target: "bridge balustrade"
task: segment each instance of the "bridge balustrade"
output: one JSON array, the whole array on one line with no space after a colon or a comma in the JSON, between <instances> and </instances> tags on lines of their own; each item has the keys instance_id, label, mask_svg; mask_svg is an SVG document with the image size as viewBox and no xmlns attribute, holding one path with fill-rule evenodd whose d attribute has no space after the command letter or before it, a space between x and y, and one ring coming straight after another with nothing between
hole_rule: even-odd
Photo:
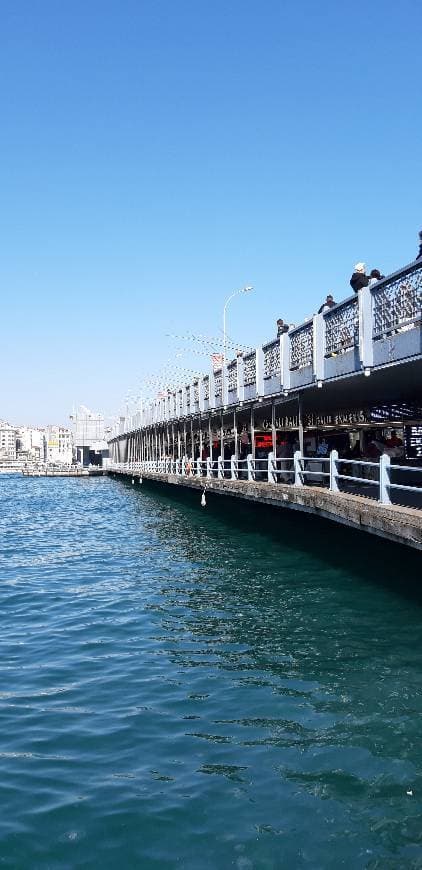
<instances>
[{"instance_id":1,"label":"bridge balustrade","mask_svg":"<svg viewBox=\"0 0 422 870\"><path fill-rule=\"evenodd\" d=\"M238 369L237 360L233 360L227 364L227 380L228 402L233 403L237 401L238 397Z\"/></svg>"},{"instance_id":2,"label":"bridge balustrade","mask_svg":"<svg viewBox=\"0 0 422 870\"><path fill-rule=\"evenodd\" d=\"M218 406L222 404L223 392L223 387L222 370L220 369L214 373L214 387L215 405Z\"/></svg>"},{"instance_id":3,"label":"bridge balustrade","mask_svg":"<svg viewBox=\"0 0 422 870\"><path fill-rule=\"evenodd\" d=\"M281 386L281 356L280 339L278 338L263 346L263 369L264 391L266 395L279 391Z\"/></svg>"},{"instance_id":4,"label":"bridge balustrade","mask_svg":"<svg viewBox=\"0 0 422 870\"><path fill-rule=\"evenodd\" d=\"M311 320L289 332L290 341L290 358L289 362L290 376L290 386L296 388L302 385L312 382L314 375L313 367L314 345L314 327L313 320Z\"/></svg>"},{"instance_id":5,"label":"bridge balustrade","mask_svg":"<svg viewBox=\"0 0 422 870\"><path fill-rule=\"evenodd\" d=\"M256 350L243 356L243 375L244 397L245 399L254 398L256 395L257 374L256 369Z\"/></svg>"},{"instance_id":6,"label":"bridge balustrade","mask_svg":"<svg viewBox=\"0 0 422 870\"><path fill-rule=\"evenodd\" d=\"M251 453L244 460L233 456L229 459L220 457L216 460L194 460L188 457L174 460L167 459L138 462L110 463L107 470L111 473L142 476L143 473L212 479L242 480L254 483L267 483L278 485L323 487L334 493L340 493L358 495L375 500L382 504L401 504L422 509L422 466L392 465L388 454L381 455L379 461L369 461L362 459L350 459L339 457L337 451L333 449L328 457L309 457L301 455L298 451L290 457L276 458L272 452L267 458L254 458Z\"/></svg>"},{"instance_id":7,"label":"bridge balustrade","mask_svg":"<svg viewBox=\"0 0 422 870\"><path fill-rule=\"evenodd\" d=\"M401 330L406 331L421 320L422 288L422 262L414 264L406 270L402 271L398 276L378 282L372 289L373 303L373 339L377 340L384 338Z\"/></svg>"}]
</instances>

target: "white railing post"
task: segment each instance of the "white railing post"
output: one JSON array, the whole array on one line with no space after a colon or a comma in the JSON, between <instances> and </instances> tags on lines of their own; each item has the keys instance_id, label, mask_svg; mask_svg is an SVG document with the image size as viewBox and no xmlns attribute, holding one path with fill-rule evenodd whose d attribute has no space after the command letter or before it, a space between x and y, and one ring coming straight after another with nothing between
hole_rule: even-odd
<instances>
[{"instance_id":1,"label":"white railing post","mask_svg":"<svg viewBox=\"0 0 422 870\"><path fill-rule=\"evenodd\" d=\"M334 449L330 452L329 457L330 462L329 465L329 475L330 473L329 482L329 487L330 491L338 493L339 489L337 477L338 471L337 472L338 451Z\"/></svg>"},{"instance_id":2,"label":"white railing post","mask_svg":"<svg viewBox=\"0 0 422 870\"><path fill-rule=\"evenodd\" d=\"M268 454L268 483L277 483L277 478L275 464L275 455L273 451Z\"/></svg>"},{"instance_id":3,"label":"white railing post","mask_svg":"<svg viewBox=\"0 0 422 870\"><path fill-rule=\"evenodd\" d=\"M390 456L387 454L381 454L379 461L379 501L383 504L391 504L390 491L389 492L390 474Z\"/></svg>"},{"instance_id":4,"label":"white railing post","mask_svg":"<svg viewBox=\"0 0 422 870\"><path fill-rule=\"evenodd\" d=\"M238 479L237 460L236 456L232 454L231 459L231 464L230 468L231 474L231 478L232 480L236 480Z\"/></svg>"},{"instance_id":5,"label":"white railing post","mask_svg":"<svg viewBox=\"0 0 422 870\"><path fill-rule=\"evenodd\" d=\"M294 486L303 486L301 463L302 458L299 450L294 453Z\"/></svg>"},{"instance_id":6,"label":"white railing post","mask_svg":"<svg viewBox=\"0 0 422 870\"><path fill-rule=\"evenodd\" d=\"M218 478L220 479L224 478L224 460L222 456L219 456L217 461L218 465Z\"/></svg>"},{"instance_id":7,"label":"white railing post","mask_svg":"<svg viewBox=\"0 0 422 870\"><path fill-rule=\"evenodd\" d=\"M186 474L186 458L185 455L182 459L181 464L181 473L184 477Z\"/></svg>"},{"instance_id":8,"label":"white railing post","mask_svg":"<svg viewBox=\"0 0 422 870\"><path fill-rule=\"evenodd\" d=\"M248 481L253 481L254 479L253 459L253 455L248 453L247 458L247 475Z\"/></svg>"},{"instance_id":9,"label":"white railing post","mask_svg":"<svg viewBox=\"0 0 422 870\"><path fill-rule=\"evenodd\" d=\"M207 457L206 462L206 476L207 478L211 478L212 476L212 461L211 457Z\"/></svg>"}]
</instances>

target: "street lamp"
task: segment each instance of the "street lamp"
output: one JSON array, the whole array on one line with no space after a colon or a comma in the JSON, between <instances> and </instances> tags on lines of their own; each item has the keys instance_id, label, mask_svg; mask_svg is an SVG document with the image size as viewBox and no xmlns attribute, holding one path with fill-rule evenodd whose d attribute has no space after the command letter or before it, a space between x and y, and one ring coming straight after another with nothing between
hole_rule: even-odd
<instances>
[{"instance_id":1,"label":"street lamp","mask_svg":"<svg viewBox=\"0 0 422 870\"><path fill-rule=\"evenodd\" d=\"M230 301L236 296L243 293L249 292L253 290L253 286L246 286L234 292L226 299L223 310L223 358L222 373L223 387L224 385L224 373L226 361L226 346L227 342L226 329L226 313L227 307Z\"/></svg>"}]
</instances>

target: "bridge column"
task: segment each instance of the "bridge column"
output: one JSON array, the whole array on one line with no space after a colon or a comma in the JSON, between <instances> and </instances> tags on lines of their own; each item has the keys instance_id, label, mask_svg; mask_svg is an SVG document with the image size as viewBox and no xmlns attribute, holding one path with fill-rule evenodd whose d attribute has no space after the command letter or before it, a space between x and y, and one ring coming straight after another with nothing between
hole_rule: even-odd
<instances>
[{"instance_id":1,"label":"bridge column","mask_svg":"<svg viewBox=\"0 0 422 870\"><path fill-rule=\"evenodd\" d=\"M365 287L358 291L359 321L359 354L363 369L371 368L373 365L373 340L372 335L373 313L373 296L369 287Z\"/></svg>"},{"instance_id":2,"label":"bridge column","mask_svg":"<svg viewBox=\"0 0 422 870\"><path fill-rule=\"evenodd\" d=\"M281 383L284 391L290 389L290 338L288 333L283 333L280 339L280 365Z\"/></svg>"},{"instance_id":3,"label":"bridge column","mask_svg":"<svg viewBox=\"0 0 422 870\"><path fill-rule=\"evenodd\" d=\"M262 347L258 347L256 350L256 392L259 397L264 395L264 353Z\"/></svg>"},{"instance_id":4,"label":"bridge column","mask_svg":"<svg viewBox=\"0 0 422 870\"><path fill-rule=\"evenodd\" d=\"M325 325L323 315L323 313L314 315L313 320L313 370L316 381L322 381L324 378L324 366L325 344Z\"/></svg>"}]
</instances>

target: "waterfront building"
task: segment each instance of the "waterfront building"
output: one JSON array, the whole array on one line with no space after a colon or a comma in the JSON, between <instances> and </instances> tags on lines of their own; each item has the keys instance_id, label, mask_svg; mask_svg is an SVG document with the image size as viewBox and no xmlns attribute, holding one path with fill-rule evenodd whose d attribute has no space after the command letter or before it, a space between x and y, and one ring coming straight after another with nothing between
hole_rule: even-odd
<instances>
[{"instance_id":1,"label":"waterfront building","mask_svg":"<svg viewBox=\"0 0 422 870\"><path fill-rule=\"evenodd\" d=\"M109 455L108 443L105 439L104 417L102 414L93 412L83 405L80 405L77 409L72 411L70 418L73 424L73 436L76 453L76 458L79 463L85 466L92 465L105 465Z\"/></svg>"},{"instance_id":2,"label":"waterfront building","mask_svg":"<svg viewBox=\"0 0 422 870\"><path fill-rule=\"evenodd\" d=\"M47 427L47 462L53 464L61 464L68 465L72 464L73 458L73 436L71 430L57 425L51 425Z\"/></svg>"},{"instance_id":3,"label":"waterfront building","mask_svg":"<svg viewBox=\"0 0 422 870\"><path fill-rule=\"evenodd\" d=\"M16 458L22 462L30 462L41 463L45 462L47 455L47 440L46 431L44 428L25 426L17 427L16 446Z\"/></svg>"},{"instance_id":4,"label":"waterfront building","mask_svg":"<svg viewBox=\"0 0 422 870\"><path fill-rule=\"evenodd\" d=\"M7 461L7 462L16 460L16 442L17 432L16 428L9 424L10 423L0 421L0 461Z\"/></svg>"}]
</instances>

